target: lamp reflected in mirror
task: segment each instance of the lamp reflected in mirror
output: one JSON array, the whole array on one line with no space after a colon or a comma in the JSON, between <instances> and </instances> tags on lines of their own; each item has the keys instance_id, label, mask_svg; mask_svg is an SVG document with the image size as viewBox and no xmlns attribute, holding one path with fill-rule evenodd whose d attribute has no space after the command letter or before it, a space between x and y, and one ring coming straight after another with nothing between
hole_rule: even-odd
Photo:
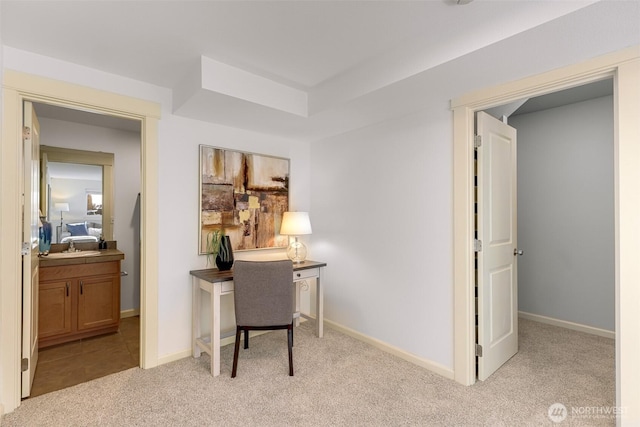
<instances>
[{"instance_id":1,"label":"lamp reflected in mirror","mask_svg":"<svg viewBox=\"0 0 640 427\"><path fill-rule=\"evenodd\" d=\"M69 203L67 203L59 202L54 204L54 211L59 211L60 213L60 232L57 233L57 239L59 243L60 241L60 235L61 231L63 228L63 212L70 212Z\"/></svg>"}]
</instances>

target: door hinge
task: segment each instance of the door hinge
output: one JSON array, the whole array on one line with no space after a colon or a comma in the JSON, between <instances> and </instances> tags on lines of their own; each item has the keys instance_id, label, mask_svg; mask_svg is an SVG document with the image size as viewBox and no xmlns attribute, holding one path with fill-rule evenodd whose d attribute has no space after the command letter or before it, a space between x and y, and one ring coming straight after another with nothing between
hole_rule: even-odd
<instances>
[{"instance_id":1,"label":"door hinge","mask_svg":"<svg viewBox=\"0 0 640 427\"><path fill-rule=\"evenodd\" d=\"M474 251L477 252L478 252L482 251L482 241L477 239L475 239L474 242Z\"/></svg>"},{"instance_id":2,"label":"door hinge","mask_svg":"<svg viewBox=\"0 0 640 427\"><path fill-rule=\"evenodd\" d=\"M482 146L482 139L481 135L474 135L474 148L477 149Z\"/></svg>"},{"instance_id":3,"label":"door hinge","mask_svg":"<svg viewBox=\"0 0 640 427\"><path fill-rule=\"evenodd\" d=\"M30 244L27 242L22 242L21 255L24 256L29 255L30 251Z\"/></svg>"},{"instance_id":4,"label":"door hinge","mask_svg":"<svg viewBox=\"0 0 640 427\"><path fill-rule=\"evenodd\" d=\"M21 362L21 371L24 372L28 370L29 366L29 359L27 358L23 358Z\"/></svg>"},{"instance_id":5,"label":"door hinge","mask_svg":"<svg viewBox=\"0 0 640 427\"><path fill-rule=\"evenodd\" d=\"M482 350L482 346L480 344L476 344L476 356L481 357L482 357L483 354Z\"/></svg>"}]
</instances>

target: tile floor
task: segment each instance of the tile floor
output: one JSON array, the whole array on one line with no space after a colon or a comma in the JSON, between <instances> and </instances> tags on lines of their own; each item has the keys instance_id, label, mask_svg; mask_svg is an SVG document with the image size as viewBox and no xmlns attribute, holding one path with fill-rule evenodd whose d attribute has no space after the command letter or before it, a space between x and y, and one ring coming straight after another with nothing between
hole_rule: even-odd
<instances>
[{"instance_id":1,"label":"tile floor","mask_svg":"<svg viewBox=\"0 0 640 427\"><path fill-rule=\"evenodd\" d=\"M121 371L134 367L139 366L139 316L121 319L119 331L115 333L89 338L45 348L39 351L39 358L31 393L32 397L58 390Z\"/></svg>"}]
</instances>

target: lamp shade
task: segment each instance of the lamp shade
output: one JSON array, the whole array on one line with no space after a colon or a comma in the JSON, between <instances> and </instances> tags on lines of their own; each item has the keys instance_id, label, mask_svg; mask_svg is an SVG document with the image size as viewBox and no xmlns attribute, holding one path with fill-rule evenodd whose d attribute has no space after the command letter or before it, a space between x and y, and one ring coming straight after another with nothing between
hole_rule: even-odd
<instances>
[{"instance_id":1,"label":"lamp shade","mask_svg":"<svg viewBox=\"0 0 640 427\"><path fill-rule=\"evenodd\" d=\"M284 212L280 230L280 234L295 236L312 234L312 230L308 212Z\"/></svg>"},{"instance_id":2,"label":"lamp shade","mask_svg":"<svg viewBox=\"0 0 640 427\"><path fill-rule=\"evenodd\" d=\"M68 212L69 210L69 203L55 203L54 206L54 210L57 211L64 212Z\"/></svg>"}]
</instances>

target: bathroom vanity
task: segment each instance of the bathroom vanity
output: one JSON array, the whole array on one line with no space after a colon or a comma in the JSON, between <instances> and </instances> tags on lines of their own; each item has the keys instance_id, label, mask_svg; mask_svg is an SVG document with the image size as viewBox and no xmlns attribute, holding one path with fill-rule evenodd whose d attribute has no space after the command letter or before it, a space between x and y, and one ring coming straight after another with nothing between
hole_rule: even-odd
<instances>
[{"instance_id":1,"label":"bathroom vanity","mask_svg":"<svg viewBox=\"0 0 640 427\"><path fill-rule=\"evenodd\" d=\"M116 249L105 250L85 250L78 252L56 252L40 258L39 281L39 316L38 321L39 347L45 347L79 339L118 331L120 317L120 282L121 262L125 254Z\"/></svg>"}]
</instances>

